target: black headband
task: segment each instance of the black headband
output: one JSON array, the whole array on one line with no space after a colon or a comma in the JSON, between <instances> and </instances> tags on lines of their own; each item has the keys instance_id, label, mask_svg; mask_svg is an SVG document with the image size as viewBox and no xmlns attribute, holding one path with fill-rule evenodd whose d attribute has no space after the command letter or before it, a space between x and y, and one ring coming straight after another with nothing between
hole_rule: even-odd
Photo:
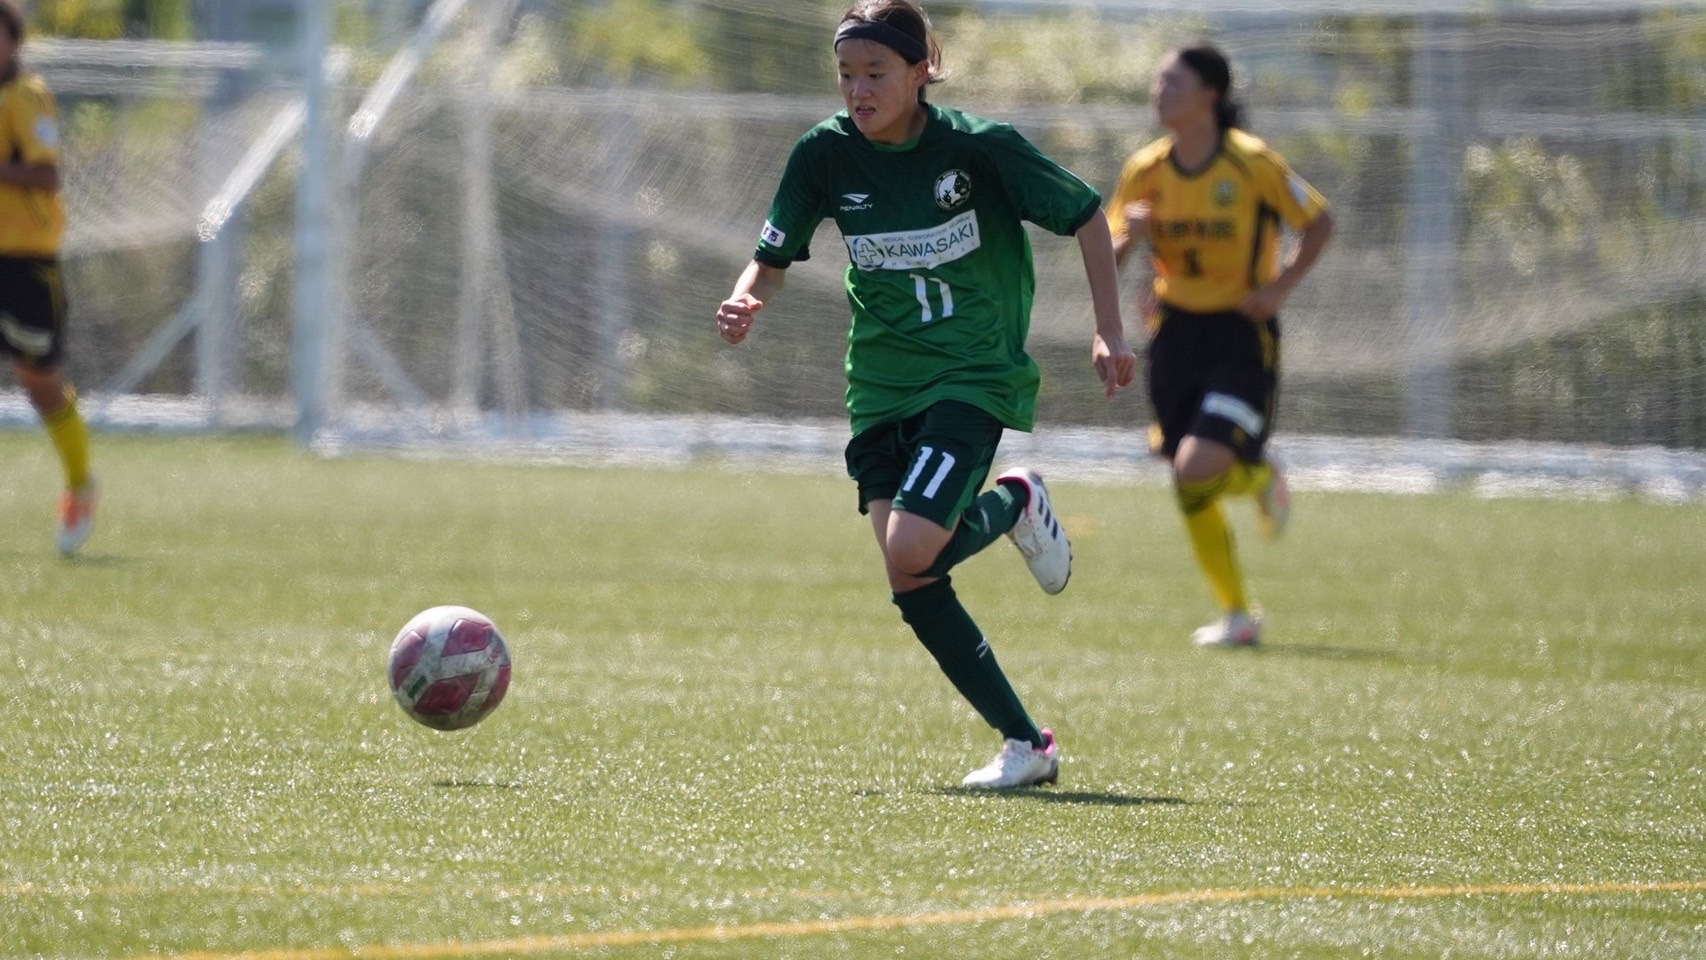
<instances>
[{"instance_id":1,"label":"black headband","mask_svg":"<svg viewBox=\"0 0 1706 960\"><path fill-rule=\"evenodd\" d=\"M852 19L843 22L837 30L834 41L836 48L843 40L854 39L869 40L891 48L909 63L917 63L930 59L926 44L896 27L882 21Z\"/></svg>"}]
</instances>

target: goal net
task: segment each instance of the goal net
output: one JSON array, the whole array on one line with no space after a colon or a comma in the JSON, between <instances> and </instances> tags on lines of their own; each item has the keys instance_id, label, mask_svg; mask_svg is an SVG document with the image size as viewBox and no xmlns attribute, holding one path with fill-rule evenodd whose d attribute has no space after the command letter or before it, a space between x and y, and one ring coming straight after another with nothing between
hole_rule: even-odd
<instances>
[{"instance_id":1,"label":"goal net","mask_svg":"<svg viewBox=\"0 0 1706 960\"><path fill-rule=\"evenodd\" d=\"M740 448L840 450L846 315L839 237L827 221L744 347L722 345L710 317L749 257L792 141L839 106L827 40L844 3L704 0L547 4L439 2L388 45L344 36L328 65L327 162L303 163L302 80L290 54L239 44L173 50L44 43L33 50L65 113L74 378L112 422L178 414L190 428L300 424L304 375L326 402L306 428L322 444L504 442L541 451L622 450L641 431L675 456ZM1208 37L1230 53L1250 125L1331 200L1338 227L1332 247L1285 309L1281 433L1376 445L1390 438L1490 443L1702 451L1706 428L1706 11L1695 3L1105 2L943 2L930 8L952 73L931 99L1006 121L1106 194L1130 152L1159 135L1146 90L1168 47ZM1089 456L1108 448L1102 433L1140 437L1148 415L1139 390L1105 402L1088 361L1092 317L1075 243L1034 233L1039 279L1031 348L1045 370L1041 433L1082 431ZM331 198L322 233L332 266L321 350L300 349L298 191L316 176ZM1137 333L1135 281L1126 281L1127 318Z\"/></svg>"}]
</instances>

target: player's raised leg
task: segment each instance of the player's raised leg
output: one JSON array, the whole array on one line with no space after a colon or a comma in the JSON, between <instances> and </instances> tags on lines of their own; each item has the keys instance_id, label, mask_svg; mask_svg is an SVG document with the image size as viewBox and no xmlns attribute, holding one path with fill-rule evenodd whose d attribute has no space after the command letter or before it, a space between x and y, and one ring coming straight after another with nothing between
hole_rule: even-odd
<instances>
[{"instance_id":1,"label":"player's raised leg","mask_svg":"<svg viewBox=\"0 0 1706 960\"><path fill-rule=\"evenodd\" d=\"M860 485L861 507L868 512L883 555L894 602L906 623L956 689L1004 741L1024 744L1015 756L1035 753L1057 765L1058 752L1031 718L1002 669L987 638L958 599L948 569L981 549L1012 527L1023 509L1013 486L999 483L994 490L977 495L990 469L1003 426L978 408L950 401L940 403L911 418L867 430L854 438L847 450L848 471ZM979 787L1017 786L1059 776L1057 769L1043 771L1043 759L1024 764L1008 763L1001 773L975 774L966 782Z\"/></svg>"},{"instance_id":2,"label":"player's raised leg","mask_svg":"<svg viewBox=\"0 0 1706 960\"><path fill-rule=\"evenodd\" d=\"M1271 541L1276 540L1283 534L1291 513L1291 497L1283 460L1270 442L1265 449L1265 461L1259 468L1255 492L1258 521L1258 530L1265 539Z\"/></svg>"},{"instance_id":3,"label":"player's raised leg","mask_svg":"<svg viewBox=\"0 0 1706 960\"><path fill-rule=\"evenodd\" d=\"M1071 576L1072 553L1070 541L1055 512L1042 477L1032 469L1020 468L1004 472L997 479L998 486L1010 485L1025 492L1024 507L1008 535L1023 556L1033 576L1046 593L1056 594L1064 590Z\"/></svg>"}]
</instances>

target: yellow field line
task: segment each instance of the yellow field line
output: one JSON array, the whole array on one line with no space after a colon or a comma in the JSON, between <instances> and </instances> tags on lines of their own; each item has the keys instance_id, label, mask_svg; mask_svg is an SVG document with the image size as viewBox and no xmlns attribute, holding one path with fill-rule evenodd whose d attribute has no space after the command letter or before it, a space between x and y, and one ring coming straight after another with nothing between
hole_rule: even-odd
<instances>
[{"instance_id":1,"label":"yellow field line","mask_svg":"<svg viewBox=\"0 0 1706 960\"><path fill-rule=\"evenodd\" d=\"M637 945L719 942L952 926L1062 914L1117 911L1195 903L1225 903L1254 900L1412 899L1548 895L1613 895L1706 892L1706 880L1674 882L1612 882L1569 884L1515 884L1365 888L1316 887L1216 889L1110 897L1066 898L975 909L909 914L888 914L783 922L583 933L489 941L364 946L347 948L284 949L231 953L206 951L172 955L149 954L149 960L347 960L425 960L429 958L504 955L512 956Z\"/></svg>"}]
</instances>

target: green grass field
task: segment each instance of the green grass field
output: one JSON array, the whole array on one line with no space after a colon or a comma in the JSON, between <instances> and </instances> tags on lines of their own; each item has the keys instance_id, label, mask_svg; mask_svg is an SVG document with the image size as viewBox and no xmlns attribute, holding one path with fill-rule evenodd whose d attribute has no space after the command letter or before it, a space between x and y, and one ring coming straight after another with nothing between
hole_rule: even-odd
<instances>
[{"instance_id":1,"label":"green grass field","mask_svg":"<svg viewBox=\"0 0 1706 960\"><path fill-rule=\"evenodd\" d=\"M1071 588L1046 598L1005 543L956 570L956 585L1039 720L1057 729L1066 755L1058 788L974 796L953 786L999 746L901 625L845 478L756 475L717 468L655 472L305 456L280 440L97 437L103 518L83 557L62 561L51 545L57 465L39 432L0 433L0 697L0 957L331 958L572 957L1684 958L1706 952L1706 507L1302 493L1287 541L1262 545L1237 504L1247 570L1270 623L1262 651L1197 651L1188 632L1212 614L1165 489L1051 484L1078 555ZM382 675L391 635L420 607L466 603L496 618L516 657L506 703L473 731L441 735L413 723L392 703Z\"/></svg>"}]
</instances>

